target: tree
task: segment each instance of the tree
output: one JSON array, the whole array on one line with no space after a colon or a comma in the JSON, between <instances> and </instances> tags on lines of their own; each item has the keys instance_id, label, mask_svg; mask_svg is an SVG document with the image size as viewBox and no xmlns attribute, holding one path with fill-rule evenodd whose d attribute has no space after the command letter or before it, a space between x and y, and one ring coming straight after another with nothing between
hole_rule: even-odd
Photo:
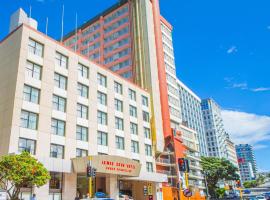
<instances>
[{"instance_id":1,"label":"tree","mask_svg":"<svg viewBox=\"0 0 270 200\"><path fill-rule=\"evenodd\" d=\"M243 186L246 188L251 188L259 186L258 185L256 180L251 180L253 181L247 181L243 183Z\"/></svg>"},{"instance_id":2,"label":"tree","mask_svg":"<svg viewBox=\"0 0 270 200\"><path fill-rule=\"evenodd\" d=\"M10 200L19 200L20 189L26 186L29 187L40 187L46 184L50 178L49 174L45 167L27 152L23 152L22 154L16 155L7 155L0 158L0 188L6 190Z\"/></svg>"},{"instance_id":3,"label":"tree","mask_svg":"<svg viewBox=\"0 0 270 200\"><path fill-rule=\"evenodd\" d=\"M227 181L232 181L239 180L240 177L237 173L238 169L229 161L225 159L221 158L223 159L212 157L202 157L201 160L202 167L206 178L208 190L210 194L212 197L216 197L217 183L224 180Z\"/></svg>"}]
</instances>

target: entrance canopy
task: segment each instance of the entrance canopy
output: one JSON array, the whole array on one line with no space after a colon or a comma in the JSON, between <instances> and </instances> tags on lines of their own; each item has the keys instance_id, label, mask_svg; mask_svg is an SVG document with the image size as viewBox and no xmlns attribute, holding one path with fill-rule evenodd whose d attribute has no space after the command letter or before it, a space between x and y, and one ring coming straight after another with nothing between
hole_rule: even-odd
<instances>
[{"instance_id":1,"label":"entrance canopy","mask_svg":"<svg viewBox=\"0 0 270 200\"><path fill-rule=\"evenodd\" d=\"M97 172L102 173L108 174L112 174L130 177L138 177L140 174L141 168L141 164L131 159L126 158L124 157L108 155L98 155L94 156L90 156L79 158L72 159L73 167L75 173L86 173L87 165L89 162L93 168L96 168Z\"/></svg>"}]
</instances>

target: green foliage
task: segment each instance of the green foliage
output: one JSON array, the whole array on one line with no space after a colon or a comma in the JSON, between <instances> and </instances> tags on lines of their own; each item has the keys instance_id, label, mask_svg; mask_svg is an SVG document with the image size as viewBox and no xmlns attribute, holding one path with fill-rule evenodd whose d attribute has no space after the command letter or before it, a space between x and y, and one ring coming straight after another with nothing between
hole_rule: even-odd
<instances>
[{"instance_id":1,"label":"green foliage","mask_svg":"<svg viewBox=\"0 0 270 200\"><path fill-rule=\"evenodd\" d=\"M258 185L256 180L252 180L254 181L247 181L243 183L243 186L246 188L251 188L259 186Z\"/></svg>"},{"instance_id":2,"label":"green foliage","mask_svg":"<svg viewBox=\"0 0 270 200\"><path fill-rule=\"evenodd\" d=\"M224 198L226 190L223 188L218 188L217 190L216 188L216 193L218 196L218 198Z\"/></svg>"},{"instance_id":3,"label":"green foliage","mask_svg":"<svg viewBox=\"0 0 270 200\"><path fill-rule=\"evenodd\" d=\"M260 185L264 184L266 180L266 177L265 176L260 174L260 176L259 174L256 180L257 184Z\"/></svg>"},{"instance_id":4,"label":"green foliage","mask_svg":"<svg viewBox=\"0 0 270 200\"><path fill-rule=\"evenodd\" d=\"M223 180L228 181L234 181L239 179L240 178L238 174L237 173L238 169L229 161L225 159L223 159L212 157L202 157L201 160L202 167L205 175L206 175L206 179L209 192L212 197L218 196L216 194L218 180L219 181Z\"/></svg>"},{"instance_id":5,"label":"green foliage","mask_svg":"<svg viewBox=\"0 0 270 200\"><path fill-rule=\"evenodd\" d=\"M244 182L243 184L245 188L251 188L256 187L265 183L266 179L266 177L262 175L259 175L256 180L248 181Z\"/></svg>"},{"instance_id":6,"label":"green foliage","mask_svg":"<svg viewBox=\"0 0 270 200\"><path fill-rule=\"evenodd\" d=\"M0 160L0 187L7 191L8 195L11 200L18 200L18 196L21 188L26 186L29 187L40 187L46 184L50 178L49 174L45 167L27 152L23 152L22 154L16 155L11 155L3 156Z\"/></svg>"}]
</instances>

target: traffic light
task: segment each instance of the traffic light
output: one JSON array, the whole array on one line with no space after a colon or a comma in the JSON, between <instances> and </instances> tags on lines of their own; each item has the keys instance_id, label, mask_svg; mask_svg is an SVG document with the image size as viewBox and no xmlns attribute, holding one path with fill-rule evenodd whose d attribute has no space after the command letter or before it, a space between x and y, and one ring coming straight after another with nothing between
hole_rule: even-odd
<instances>
[{"instance_id":1,"label":"traffic light","mask_svg":"<svg viewBox=\"0 0 270 200\"><path fill-rule=\"evenodd\" d=\"M92 168L92 177L96 177L96 171L98 171L94 168Z\"/></svg>"},{"instance_id":2,"label":"traffic light","mask_svg":"<svg viewBox=\"0 0 270 200\"><path fill-rule=\"evenodd\" d=\"M89 165L87 165L87 177L92 177L92 167Z\"/></svg>"},{"instance_id":3,"label":"traffic light","mask_svg":"<svg viewBox=\"0 0 270 200\"><path fill-rule=\"evenodd\" d=\"M238 180L236 182L236 187L239 188L241 187L241 182L242 181Z\"/></svg>"},{"instance_id":4,"label":"traffic light","mask_svg":"<svg viewBox=\"0 0 270 200\"><path fill-rule=\"evenodd\" d=\"M186 162L184 158L180 158L179 157L178 162L179 171L184 172L186 172Z\"/></svg>"}]
</instances>

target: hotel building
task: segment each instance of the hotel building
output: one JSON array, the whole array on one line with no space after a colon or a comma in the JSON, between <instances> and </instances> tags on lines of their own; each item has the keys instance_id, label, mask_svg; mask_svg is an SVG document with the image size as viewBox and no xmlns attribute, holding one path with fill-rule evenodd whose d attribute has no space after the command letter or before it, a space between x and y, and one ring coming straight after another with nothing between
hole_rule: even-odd
<instances>
[{"instance_id":1,"label":"hotel building","mask_svg":"<svg viewBox=\"0 0 270 200\"><path fill-rule=\"evenodd\" d=\"M178 193L177 184L179 181L177 162L178 158L184 157L185 151L181 135L181 118L180 105L176 77L172 37L172 26L160 15L159 4L158 0L122 0L87 22L80 26L75 30L66 35L63 39L64 44L70 48L86 56L95 62L104 65L105 67L145 89L150 93L150 107L152 115L151 127L153 138L153 146L156 151L156 156L157 160L156 164L157 170L170 176L168 183L163 183L163 199L170 199L178 198Z\"/></svg>"},{"instance_id":2,"label":"hotel building","mask_svg":"<svg viewBox=\"0 0 270 200\"><path fill-rule=\"evenodd\" d=\"M56 200L60 199L67 200L74 199L77 192L82 197L88 193L88 184L85 170L88 157L90 154L93 164L97 169L96 186L95 191L102 191L108 194L111 198L118 199L119 193L125 192L140 200L148 199L148 195L144 196L144 187L148 186L152 188L154 200L162 196L162 183L167 181L167 176L156 172L155 150L153 146L150 120L152 115L150 106L150 96L148 92L127 80L67 48L56 41L48 37L27 25L22 24L0 42L0 155L28 151L44 164L51 174L51 181L41 188L24 188L20 197L28 199L33 191L39 200Z\"/></svg>"}]
</instances>

